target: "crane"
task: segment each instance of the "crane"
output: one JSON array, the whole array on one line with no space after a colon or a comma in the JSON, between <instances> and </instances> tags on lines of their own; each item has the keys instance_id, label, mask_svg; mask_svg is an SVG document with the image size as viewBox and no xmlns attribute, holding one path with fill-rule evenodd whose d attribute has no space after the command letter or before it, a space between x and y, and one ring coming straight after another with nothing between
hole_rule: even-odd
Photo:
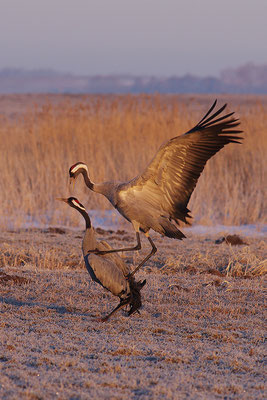
<instances>
[{"instance_id":1,"label":"crane","mask_svg":"<svg viewBox=\"0 0 267 400\"><path fill-rule=\"evenodd\" d=\"M89 274L93 280L109 291L114 295L120 297L120 303L106 316L100 319L103 321L107 321L110 317L112 315L124 306L130 305L129 316L138 310L141 306L141 289L146 284L146 280L142 281L136 281L133 277L130 279L126 279L130 272L130 268L125 263L116 253L110 254L98 254L90 253L90 250L98 249L100 252L112 250L112 247L105 241L98 242L95 236L94 230L91 224L90 218L84 207L77 198L73 197L61 198L56 199L66 203L78 211L84 218L86 227L82 245L82 250L86 267Z\"/></svg>"},{"instance_id":2,"label":"crane","mask_svg":"<svg viewBox=\"0 0 267 400\"><path fill-rule=\"evenodd\" d=\"M85 183L90 190L105 196L124 218L131 222L135 231L137 243L134 247L123 248L110 250L106 252L132 251L141 250L140 230L144 233L151 245L151 251L129 276L133 276L137 271L158 249L149 235L150 228L164 236L181 240L186 236L178 229L179 221L186 223L190 217L190 211L187 207L188 202L207 161L228 143L239 143L242 138L238 135L243 131L235 129L240 124L239 120L232 117L234 112L225 115L221 115L227 105L226 104L213 113L217 99L198 124L184 134L175 137L162 144L152 160L141 174L127 182L107 182L96 184L90 180L87 164L80 162L76 163L69 168L70 181L75 180L79 174L83 175Z\"/></svg>"}]
</instances>

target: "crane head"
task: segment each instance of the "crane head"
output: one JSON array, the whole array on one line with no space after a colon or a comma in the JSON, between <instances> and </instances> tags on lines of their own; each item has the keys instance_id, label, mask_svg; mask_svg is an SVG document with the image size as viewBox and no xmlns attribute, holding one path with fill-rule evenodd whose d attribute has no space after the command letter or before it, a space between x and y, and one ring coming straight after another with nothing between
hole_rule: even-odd
<instances>
[{"instance_id":1,"label":"crane head","mask_svg":"<svg viewBox=\"0 0 267 400\"><path fill-rule=\"evenodd\" d=\"M70 179L74 179L81 173L83 173L83 171L86 171L88 175L88 169L86 164L82 162L77 162L79 163L76 163L69 168L69 175Z\"/></svg>"},{"instance_id":2,"label":"crane head","mask_svg":"<svg viewBox=\"0 0 267 400\"><path fill-rule=\"evenodd\" d=\"M74 183L76 178L77 178L80 173L82 174L84 179L85 183L89 189L94 191L94 183L90 180L87 166L86 164L82 162L79 162L71 166L69 170L70 184L73 182Z\"/></svg>"},{"instance_id":3,"label":"crane head","mask_svg":"<svg viewBox=\"0 0 267 400\"><path fill-rule=\"evenodd\" d=\"M83 211L86 211L84 206L80 203L78 199L74 197L71 197L67 198L57 198L56 200L62 201L66 203L72 207Z\"/></svg>"},{"instance_id":4,"label":"crane head","mask_svg":"<svg viewBox=\"0 0 267 400\"><path fill-rule=\"evenodd\" d=\"M70 181L69 180L70 186L73 181L73 187L74 189L75 180L78 176L81 172L82 173L86 172L88 176L88 169L85 163L81 162L77 162L79 163L76 163L69 168L69 173Z\"/></svg>"}]
</instances>

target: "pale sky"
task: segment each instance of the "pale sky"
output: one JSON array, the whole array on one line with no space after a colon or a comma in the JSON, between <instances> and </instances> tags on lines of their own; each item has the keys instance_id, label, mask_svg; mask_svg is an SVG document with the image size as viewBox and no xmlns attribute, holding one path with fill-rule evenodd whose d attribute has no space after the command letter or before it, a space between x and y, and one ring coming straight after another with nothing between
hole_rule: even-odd
<instances>
[{"instance_id":1,"label":"pale sky","mask_svg":"<svg viewBox=\"0 0 267 400\"><path fill-rule=\"evenodd\" d=\"M79 74L114 74L127 73L139 75L155 75L159 76L182 75L190 73L200 76L212 75L217 77L221 70L228 67L237 67L249 61L259 65L267 62L267 0L49 0L0 0L0 69L8 67L32 69L47 68Z\"/></svg>"}]
</instances>

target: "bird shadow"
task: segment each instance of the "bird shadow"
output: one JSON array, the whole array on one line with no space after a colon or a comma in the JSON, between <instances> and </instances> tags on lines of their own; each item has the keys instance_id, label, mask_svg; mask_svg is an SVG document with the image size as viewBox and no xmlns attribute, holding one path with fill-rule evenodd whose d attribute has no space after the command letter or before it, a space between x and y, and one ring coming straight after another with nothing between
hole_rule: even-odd
<instances>
[{"instance_id":1,"label":"bird shadow","mask_svg":"<svg viewBox=\"0 0 267 400\"><path fill-rule=\"evenodd\" d=\"M91 317L94 316L90 313L83 312L75 307L64 306L56 305L52 304L52 305L43 304L39 302L25 301L18 300L12 297L4 297L0 296L0 303L17 307L21 307L26 306L34 308L35 307L39 307L48 310L52 310L60 314L76 315L83 316ZM4 313L6 311L0 311L0 313Z\"/></svg>"}]
</instances>

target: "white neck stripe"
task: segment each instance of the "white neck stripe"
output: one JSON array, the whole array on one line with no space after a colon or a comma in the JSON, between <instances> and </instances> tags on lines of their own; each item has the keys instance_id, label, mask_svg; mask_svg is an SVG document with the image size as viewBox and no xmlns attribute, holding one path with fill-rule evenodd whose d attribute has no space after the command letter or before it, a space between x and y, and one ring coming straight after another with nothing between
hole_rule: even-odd
<instances>
[{"instance_id":1,"label":"white neck stripe","mask_svg":"<svg viewBox=\"0 0 267 400\"><path fill-rule=\"evenodd\" d=\"M73 200L73 204L77 207L83 210L85 210L85 208L80 205L76 200Z\"/></svg>"},{"instance_id":2,"label":"white neck stripe","mask_svg":"<svg viewBox=\"0 0 267 400\"><path fill-rule=\"evenodd\" d=\"M84 164L78 164L70 171L73 173L74 173L80 168L82 168L86 170L88 174L88 169L86 165Z\"/></svg>"}]
</instances>

